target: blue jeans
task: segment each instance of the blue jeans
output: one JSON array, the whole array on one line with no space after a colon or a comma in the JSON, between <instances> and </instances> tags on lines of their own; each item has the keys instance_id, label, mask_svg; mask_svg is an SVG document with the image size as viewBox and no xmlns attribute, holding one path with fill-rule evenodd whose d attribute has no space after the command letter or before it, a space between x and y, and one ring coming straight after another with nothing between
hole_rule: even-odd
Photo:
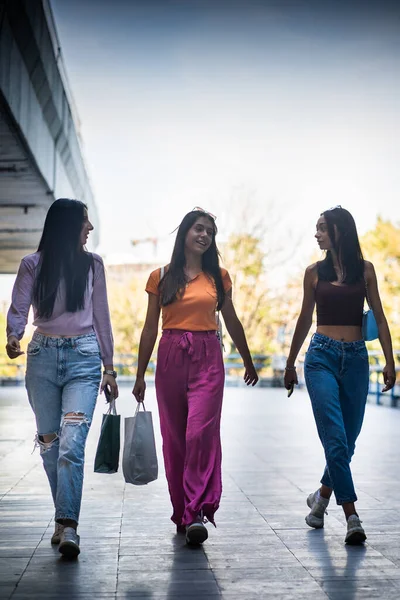
<instances>
[{"instance_id":1,"label":"blue jeans","mask_svg":"<svg viewBox=\"0 0 400 600\"><path fill-rule=\"evenodd\" d=\"M368 354L363 340L352 342L341 342L316 333L313 337L306 355L305 366L305 378L320 439L324 448L326 460L326 467L321 481L322 485L333 488L338 505L357 501L350 468L350 462L355 450L355 443L362 427L369 384L369 367Z\"/></svg>"},{"instance_id":2,"label":"blue jeans","mask_svg":"<svg viewBox=\"0 0 400 600\"><path fill-rule=\"evenodd\" d=\"M64 519L70 519L78 522L82 495L85 445L97 399L101 375L101 361L99 345L95 334L70 337L54 338L35 333L28 346L27 355L26 387L30 403L35 414L37 429L37 442L39 446L44 467L49 481L55 507L55 518L59 523ZM55 433L55 439L47 443L43 441L43 436Z\"/></svg>"}]
</instances>

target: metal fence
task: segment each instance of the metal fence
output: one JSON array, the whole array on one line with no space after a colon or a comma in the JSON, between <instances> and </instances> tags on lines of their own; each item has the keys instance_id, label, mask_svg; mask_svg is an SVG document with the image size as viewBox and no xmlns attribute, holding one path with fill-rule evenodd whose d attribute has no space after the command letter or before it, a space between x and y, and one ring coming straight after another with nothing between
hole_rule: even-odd
<instances>
[{"instance_id":1,"label":"metal fence","mask_svg":"<svg viewBox=\"0 0 400 600\"><path fill-rule=\"evenodd\" d=\"M380 351L369 351L370 369L370 399L378 404L382 403L384 396L391 406L396 406L400 398L400 349L394 352L396 363L397 383L389 394L382 395L383 381L384 354ZM259 386L264 387L283 387L283 380L285 361L285 357L274 354L258 354L253 356L254 363L260 377ZM137 367L137 355L131 354L116 354L114 364L118 374L118 382L123 385L133 385ZM24 385L25 363L8 362L0 364L0 386L15 385ZM243 378L243 366L240 354L224 355L224 360L226 379L226 384L230 386L244 385ZM149 363L147 373L147 379L150 384L154 379L157 358L153 356ZM297 369L300 388L305 385L303 373L303 359L299 359Z\"/></svg>"}]
</instances>

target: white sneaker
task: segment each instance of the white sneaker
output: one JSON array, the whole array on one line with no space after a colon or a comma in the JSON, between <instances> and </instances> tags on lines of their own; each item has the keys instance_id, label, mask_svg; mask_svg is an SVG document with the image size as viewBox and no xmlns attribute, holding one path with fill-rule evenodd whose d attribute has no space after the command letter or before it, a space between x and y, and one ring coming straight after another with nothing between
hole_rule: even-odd
<instances>
[{"instance_id":1,"label":"white sneaker","mask_svg":"<svg viewBox=\"0 0 400 600\"><path fill-rule=\"evenodd\" d=\"M329 503L329 499L322 498L319 493L319 489L317 491L309 495L307 499L307 504L311 510L309 514L305 518L306 523L311 527L316 529L324 527L324 515L328 514L326 509Z\"/></svg>"},{"instance_id":2,"label":"white sneaker","mask_svg":"<svg viewBox=\"0 0 400 600\"><path fill-rule=\"evenodd\" d=\"M53 534L51 538L51 544L58 544L60 543L61 535L64 529L64 527L63 525L59 523L55 523L55 529Z\"/></svg>"},{"instance_id":3,"label":"white sneaker","mask_svg":"<svg viewBox=\"0 0 400 600\"><path fill-rule=\"evenodd\" d=\"M345 539L345 543L352 545L356 545L364 543L367 537L363 528L361 525L361 521L358 516L359 515L354 514L349 517L347 523L347 534Z\"/></svg>"},{"instance_id":4,"label":"white sneaker","mask_svg":"<svg viewBox=\"0 0 400 600\"><path fill-rule=\"evenodd\" d=\"M198 545L202 543L207 540L208 536L208 532L205 526L203 516L199 515L197 520L192 523L186 527L186 543L190 545Z\"/></svg>"},{"instance_id":5,"label":"white sneaker","mask_svg":"<svg viewBox=\"0 0 400 600\"><path fill-rule=\"evenodd\" d=\"M80 542L80 538L75 529L71 527L65 527L61 535L60 543L59 548L59 552L68 558L74 558L79 555L80 551L79 542Z\"/></svg>"}]
</instances>

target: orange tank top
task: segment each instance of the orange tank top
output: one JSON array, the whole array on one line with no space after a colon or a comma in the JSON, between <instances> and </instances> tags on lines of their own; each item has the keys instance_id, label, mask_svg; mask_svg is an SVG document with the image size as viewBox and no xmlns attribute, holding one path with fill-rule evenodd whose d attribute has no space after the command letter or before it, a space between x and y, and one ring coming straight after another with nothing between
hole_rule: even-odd
<instances>
[{"instance_id":1,"label":"orange tank top","mask_svg":"<svg viewBox=\"0 0 400 600\"><path fill-rule=\"evenodd\" d=\"M176 329L188 331L209 331L218 329L215 316L217 304L217 294L214 282L205 274L202 272L187 284L182 297L176 299L172 304L162 307L162 329ZM147 292L159 296L160 268L151 273L145 288ZM221 269L223 284L226 293L233 286L227 269Z\"/></svg>"}]
</instances>

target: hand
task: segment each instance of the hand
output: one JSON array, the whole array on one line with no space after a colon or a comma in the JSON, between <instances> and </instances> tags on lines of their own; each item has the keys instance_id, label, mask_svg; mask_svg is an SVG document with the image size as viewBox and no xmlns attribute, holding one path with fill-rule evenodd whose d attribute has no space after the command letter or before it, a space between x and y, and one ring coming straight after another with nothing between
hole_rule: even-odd
<instances>
[{"instance_id":1,"label":"hand","mask_svg":"<svg viewBox=\"0 0 400 600\"><path fill-rule=\"evenodd\" d=\"M284 387L288 390L290 389L292 384L298 385L298 380L297 373L295 369L291 369L289 370L285 370L284 375Z\"/></svg>"},{"instance_id":2,"label":"hand","mask_svg":"<svg viewBox=\"0 0 400 600\"><path fill-rule=\"evenodd\" d=\"M382 392L385 392L393 388L396 382L396 373L394 365L390 365L386 364L383 370L383 375L385 387L382 390Z\"/></svg>"},{"instance_id":3,"label":"hand","mask_svg":"<svg viewBox=\"0 0 400 600\"><path fill-rule=\"evenodd\" d=\"M144 402L145 392L146 388L146 384L144 378L145 377L139 377L139 375L136 379L132 393L138 402Z\"/></svg>"},{"instance_id":4,"label":"hand","mask_svg":"<svg viewBox=\"0 0 400 600\"><path fill-rule=\"evenodd\" d=\"M6 350L7 354L10 359L14 359L24 354L20 347L20 343L17 337L12 335L7 338L9 339L8 340L6 346Z\"/></svg>"},{"instance_id":5,"label":"hand","mask_svg":"<svg viewBox=\"0 0 400 600\"><path fill-rule=\"evenodd\" d=\"M118 386L115 378L111 375L104 374L102 380L100 389L100 393L103 393L105 387L107 386L111 392L112 399L116 400L117 399L119 395Z\"/></svg>"},{"instance_id":6,"label":"hand","mask_svg":"<svg viewBox=\"0 0 400 600\"><path fill-rule=\"evenodd\" d=\"M258 381L259 378L255 368L252 362L248 365L244 364L245 368L244 379L246 385L250 385L255 386Z\"/></svg>"}]
</instances>

